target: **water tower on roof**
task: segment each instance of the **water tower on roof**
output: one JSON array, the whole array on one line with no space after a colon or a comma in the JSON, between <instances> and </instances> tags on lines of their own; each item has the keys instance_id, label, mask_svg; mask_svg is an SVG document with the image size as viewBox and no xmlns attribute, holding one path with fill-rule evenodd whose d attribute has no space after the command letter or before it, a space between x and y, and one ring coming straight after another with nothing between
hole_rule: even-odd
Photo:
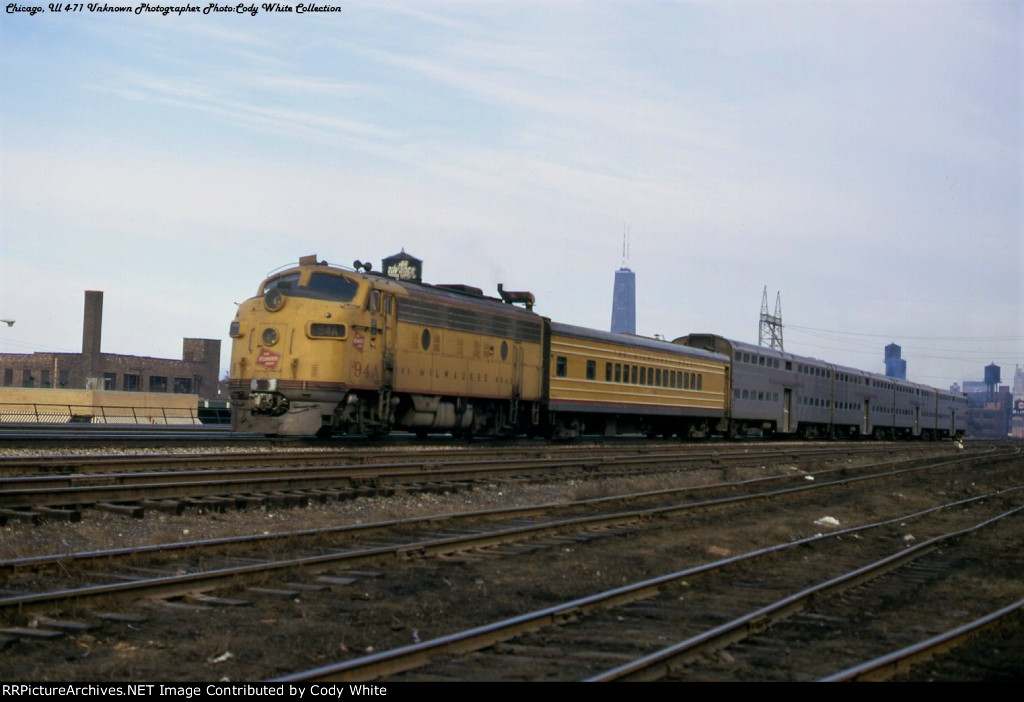
<instances>
[{"instance_id":1,"label":"water tower on roof","mask_svg":"<svg viewBox=\"0 0 1024 702\"><path fill-rule=\"evenodd\" d=\"M399 280L417 282L422 282L422 260L407 254L402 247L401 252L388 257L382 260L382 269L384 274L389 277Z\"/></svg>"}]
</instances>

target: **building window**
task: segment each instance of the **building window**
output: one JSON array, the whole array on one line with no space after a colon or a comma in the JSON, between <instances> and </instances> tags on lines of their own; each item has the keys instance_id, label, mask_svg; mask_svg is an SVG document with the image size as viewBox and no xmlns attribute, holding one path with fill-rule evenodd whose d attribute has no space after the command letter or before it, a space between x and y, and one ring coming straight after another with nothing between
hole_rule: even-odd
<instances>
[{"instance_id":1,"label":"building window","mask_svg":"<svg viewBox=\"0 0 1024 702\"><path fill-rule=\"evenodd\" d=\"M41 370L41 387L46 388L51 387L51 371L47 370Z\"/></svg>"},{"instance_id":2,"label":"building window","mask_svg":"<svg viewBox=\"0 0 1024 702\"><path fill-rule=\"evenodd\" d=\"M181 394L192 394L193 383L191 378L175 378L174 381L173 392Z\"/></svg>"},{"instance_id":3,"label":"building window","mask_svg":"<svg viewBox=\"0 0 1024 702\"><path fill-rule=\"evenodd\" d=\"M129 392L138 392L140 389L140 376L136 374L123 374L123 390Z\"/></svg>"},{"instance_id":4,"label":"building window","mask_svg":"<svg viewBox=\"0 0 1024 702\"><path fill-rule=\"evenodd\" d=\"M3 387L11 387L13 384L13 369L5 369L4 374Z\"/></svg>"},{"instance_id":5,"label":"building window","mask_svg":"<svg viewBox=\"0 0 1024 702\"><path fill-rule=\"evenodd\" d=\"M149 392L167 392L168 388L168 380L166 376L150 376L149 383Z\"/></svg>"},{"instance_id":6,"label":"building window","mask_svg":"<svg viewBox=\"0 0 1024 702\"><path fill-rule=\"evenodd\" d=\"M30 388L34 387L34 382L35 382L30 370L23 370L22 375L22 387Z\"/></svg>"},{"instance_id":7,"label":"building window","mask_svg":"<svg viewBox=\"0 0 1024 702\"><path fill-rule=\"evenodd\" d=\"M116 373L104 373L103 380L103 389L111 391L116 390Z\"/></svg>"}]
</instances>

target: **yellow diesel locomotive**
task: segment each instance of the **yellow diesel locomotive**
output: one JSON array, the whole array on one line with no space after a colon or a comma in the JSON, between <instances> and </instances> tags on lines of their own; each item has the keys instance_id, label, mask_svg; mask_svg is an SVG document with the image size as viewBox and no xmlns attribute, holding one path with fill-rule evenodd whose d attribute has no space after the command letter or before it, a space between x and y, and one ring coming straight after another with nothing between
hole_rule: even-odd
<instances>
[{"instance_id":1,"label":"yellow diesel locomotive","mask_svg":"<svg viewBox=\"0 0 1024 702\"><path fill-rule=\"evenodd\" d=\"M233 341L230 375L234 430L280 435L324 435L334 431L374 435L398 429L424 434L430 431L492 435L521 432L525 426L539 424L544 387L544 319L530 311L483 295L480 290L461 286L434 286L402 281L365 270L346 270L308 256L263 281L256 296L240 304L230 330Z\"/></svg>"}]
</instances>

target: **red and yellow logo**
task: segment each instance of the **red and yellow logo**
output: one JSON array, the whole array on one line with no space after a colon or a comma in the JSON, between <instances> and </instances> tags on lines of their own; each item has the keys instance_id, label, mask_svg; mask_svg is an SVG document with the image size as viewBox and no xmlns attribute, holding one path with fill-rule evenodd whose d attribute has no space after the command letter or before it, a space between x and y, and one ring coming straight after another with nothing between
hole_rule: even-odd
<instances>
[{"instance_id":1,"label":"red and yellow logo","mask_svg":"<svg viewBox=\"0 0 1024 702\"><path fill-rule=\"evenodd\" d=\"M364 336L359 332L355 332L353 337L352 344L354 348L360 352L362 352L364 347Z\"/></svg>"},{"instance_id":2,"label":"red and yellow logo","mask_svg":"<svg viewBox=\"0 0 1024 702\"><path fill-rule=\"evenodd\" d=\"M282 355L264 348L260 350L255 363L270 370L276 370L278 364Z\"/></svg>"}]
</instances>

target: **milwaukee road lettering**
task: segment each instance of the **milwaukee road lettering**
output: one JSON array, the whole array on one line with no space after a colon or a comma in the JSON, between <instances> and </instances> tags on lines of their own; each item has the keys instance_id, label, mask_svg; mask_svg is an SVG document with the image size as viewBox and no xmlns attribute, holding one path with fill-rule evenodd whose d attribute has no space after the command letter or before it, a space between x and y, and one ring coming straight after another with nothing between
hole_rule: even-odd
<instances>
[{"instance_id":1,"label":"milwaukee road lettering","mask_svg":"<svg viewBox=\"0 0 1024 702\"><path fill-rule=\"evenodd\" d=\"M265 349L261 349L256 360L256 364L270 370L276 370L281 357L278 353Z\"/></svg>"}]
</instances>

